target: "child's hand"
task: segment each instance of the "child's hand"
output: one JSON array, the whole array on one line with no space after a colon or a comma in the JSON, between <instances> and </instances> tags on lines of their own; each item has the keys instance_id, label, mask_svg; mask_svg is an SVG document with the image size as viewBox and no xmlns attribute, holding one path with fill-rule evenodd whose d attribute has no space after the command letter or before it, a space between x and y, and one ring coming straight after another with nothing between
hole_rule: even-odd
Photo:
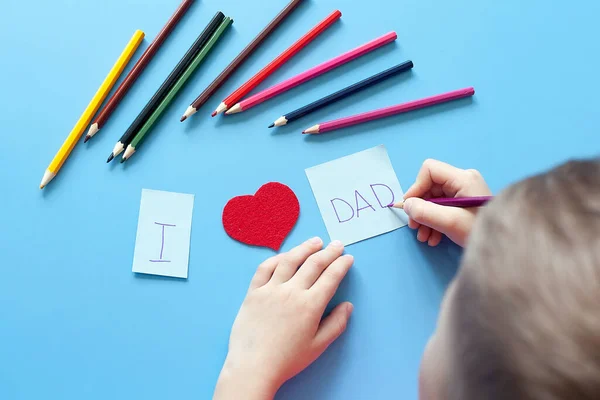
<instances>
[{"instance_id":1,"label":"child's hand","mask_svg":"<svg viewBox=\"0 0 600 400\"><path fill-rule=\"evenodd\" d=\"M409 228L418 229L417 237L420 242L427 242L431 246L439 245L443 234L447 236L458 245L464 246L470 233L478 208L465 209L438 205L421 200L438 197L463 197L492 195L490 190L480 173L475 170L463 170L439 161L430 159L425 161L414 184L405 194L404 210L409 217Z\"/></svg>"},{"instance_id":2,"label":"child's hand","mask_svg":"<svg viewBox=\"0 0 600 400\"><path fill-rule=\"evenodd\" d=\"M214 400L230 399L235 400L272 399L282 384L300 372L320 356L330 344L343 333L353 308L349 302L339 304L326 318L321 321L325 309L353 262L353 256L343 255L343 245L335 241L321 251L323 244L320 238L314 238L289 251L269 259L259 266L233 326L229 344L229 351L215 391Z\"/></svg>"}]
</instances>

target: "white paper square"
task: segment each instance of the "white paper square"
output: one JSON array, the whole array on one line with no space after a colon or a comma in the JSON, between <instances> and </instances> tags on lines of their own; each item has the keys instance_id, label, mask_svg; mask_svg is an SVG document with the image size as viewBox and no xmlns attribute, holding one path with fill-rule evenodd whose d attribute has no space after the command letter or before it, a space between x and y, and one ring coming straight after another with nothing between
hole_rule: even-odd
<instances>
[{"instance_id":1,"label":"white paper square","mask_svg":"<svg viewBox=\"0 0 600 400\"><path fill-rule=\"evenodd\" d=\"M408 218L402 210L386 207L391 203L398 201L403 198L403 192L395 173L385 147L381 145L376 147L306 169L306 173L331 240L338 240L347 245L397 229L406 225Z\"/></svg>"},{"instance_id":2,"label":"white paper square","mask_svg":"<svg viewBox=\"0 0 600 400\"><path fill-rule=\"evenodd\" d=\"M132 272L174 277L187 278L188 274L189 253L194 195L144 189L142 193Z\"/></svg>"}]
</instances>

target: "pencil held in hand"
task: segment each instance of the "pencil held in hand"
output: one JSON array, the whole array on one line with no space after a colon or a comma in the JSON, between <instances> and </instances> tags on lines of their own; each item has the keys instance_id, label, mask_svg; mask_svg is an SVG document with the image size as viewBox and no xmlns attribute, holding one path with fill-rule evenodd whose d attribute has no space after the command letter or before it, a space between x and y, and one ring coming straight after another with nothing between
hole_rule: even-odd
<instances>
[{"instance_id":1,"label":"pencil held in hand","mask_svg":"<svg viewBox=\"0 0 600 400\"><path fill-rule=\"evenodd\" d=\"M493 196L478 196L474 197L467 197L445 198L437 198L425 199L425 200L435 204L446 206L465 208L478 207L484 206L487 203L493 199ZM389 205L387 206L391 208L396 208L403 209L404 201L400 201Z\"/></svg>"}]
</instances>

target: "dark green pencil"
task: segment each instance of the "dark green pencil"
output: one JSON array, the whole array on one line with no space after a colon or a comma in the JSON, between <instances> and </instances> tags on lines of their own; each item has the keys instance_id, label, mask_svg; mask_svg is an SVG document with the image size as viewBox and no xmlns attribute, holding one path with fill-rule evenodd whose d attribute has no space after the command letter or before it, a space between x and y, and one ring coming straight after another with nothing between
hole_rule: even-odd
<instances>
[{"instance_id":1,"label":"dark green pencil","mask_svg":"<svg viewBox=\"0 0 600 400\"><path fill-rule=\"evenodd\" d=\"M162 101L174 84L184 72L191 63L194 58L200 51L220 25L225 17L219 10L185 54L173 70L127 130L116 144L113 150L107 160L107 163L123 151L153 112L161 101Z\"/></svg>"},{"instance_id":2,"label":"dark green pencil","mask_svg":"<svg viewBox=\"0 0 600 400\"><path fill-rule=\"evenodd\" d=\"M193 60L187 69L178 80L135 136L124 152L121 162L126 161L135 153L136 149L151 129L154 124L164 112L193 73L209 53L225 31L233 22L232 18L226 17L218 28L206 44Z\"/></svg>"}]
</instances>

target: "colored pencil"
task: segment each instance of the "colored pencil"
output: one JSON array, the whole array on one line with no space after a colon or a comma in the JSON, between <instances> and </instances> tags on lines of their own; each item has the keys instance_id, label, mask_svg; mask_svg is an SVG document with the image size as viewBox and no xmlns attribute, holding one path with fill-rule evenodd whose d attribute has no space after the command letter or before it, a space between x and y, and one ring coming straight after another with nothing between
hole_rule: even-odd
<instances>
[{"instance_id":1,"label":"colored pencil","mask_svg":"<svg viewBox=\"0 0 600 400\"><path fill-rule=\"evenodd\" d=\"M291 0L283 10L262 30L220 74L191 104L186 110L181 118L181 122L197 112L197 111L227 80L243 63L264 41L286 18L289 15L295 10L302 0Z\"/></svg>"},{"instance_id":2,"label":"colored pencil","mask_svg":"<svg viewBox=\"0 0 600 400\"><path fill-rule=\"evenodd\" d=\"M475 207L479 207L483 206L493 199L493 196L479 196L475 197L468 197L446 198L435 198L427 199L425 200L439 205L455 207L466 208ZM404 206L404 201L400 201L393 204L391 204L387 207L393 208L397 208L402 209Z\"/></svg>"},{"instance_id":3,"label":"colored pencil","mask_svg":"<svg viewBox=\"0 0 600 400\"><path fill-rule=\"evenodd\" d=\"M184 0L152 42L144 52L103 108L93 122L85 136L84 143L93 137L102 127L110 117L118 105L149 63L162 44L189 8L194 0Z\"/></svg>"},{"instance_id":4,"label":"colored pencil","mask_svg":"<svg viewBox=\"0 0 600 400\"><path fill-rule=\"evenodd\" d=\"M363 123L387 117L398 114L416 110L443 103L467 97L473 96L476 91L471 87L426 98L392 106L376 110L315 125L303 131L304 134L319 134Z\"/></svg>"},{"instance_id":5,"label":"colored pencil","mask_svg":"<svg viewBox=\"0 0 600 400\"><path fill-rule=\"evenodd\" d=\"M369 53L387 44L391 43L397 39L397 34L394 32L390 32L358 47L342 54L275 85L245 99L231 107L226 113L229 115L245 111L264 102L289 90L313 79L345 64Z\"/></svg>"},{"instance_id":6,"label":"colored pencil","mask_svg":"<svg viewBox=\"0 0 600 400\"><path fill-rule=\"evenodd\" d=\"M233 22L232 18L226 17L210 39L194 59L188 68L171 89L165 98L161 102L136 135L132 141L127 147L123 155L121 162L123 162L130 158L139 146L141 142L148 134L152 127L169 105L193 73L202 62L220 38L225 31Z\"/></svg>"},{"instance_id":7,"label":"colored pencil","mask_svg":"<svg viewBox=\"0 0 600 400\"><path fill-rule=\"evenodd\" d=\"M225 17L223 13L219 11L215 15L188 50L156 92L133 122L115 145L107 161L108 162L125 150L126 146L132 141L135 135L141 128L161 101L162 101L174 84L185 71L195 57L217 29Z\"/></svg>"},{"instance_id":8,"label":"colored pencil","mask_svg":"<svg viewBox=\"0 0 600 400\"><path fill-rule=\"evenodd\" d=\"M43 189L56 175L70 154L79 139L106 97L116 82L129 61L144 38L144 33L138 29L132 37L95 94L53 159L44 174L40 184L40 189Z\"/></svg>"},{"instance_id":9,"label":"colored pencil","mask_svg":"<svg viewBox=\"0 0 600 400\"><path fill-rule=\"evenodd\" d=\"M270 75L284 64L323 32L341 17L341 12L336 10L313 28L286 50L230 95L222 102L212 114L214 116L223 112L238 102Z\"/></svg>"},{"instance_id":10,"label":"colored pencil","mask_svg":"<svg viewBox=\"0 0 600 400\"><path fill-rule=\"evenodd\" d=\"M406 61L354 84L329 95L313 102L292 112L285 114L277 119L268 127L270 128L283 126L309 114L350 96L399 74L407 71L413 68L413 61Z\"/></svg>"}]
</instances>

